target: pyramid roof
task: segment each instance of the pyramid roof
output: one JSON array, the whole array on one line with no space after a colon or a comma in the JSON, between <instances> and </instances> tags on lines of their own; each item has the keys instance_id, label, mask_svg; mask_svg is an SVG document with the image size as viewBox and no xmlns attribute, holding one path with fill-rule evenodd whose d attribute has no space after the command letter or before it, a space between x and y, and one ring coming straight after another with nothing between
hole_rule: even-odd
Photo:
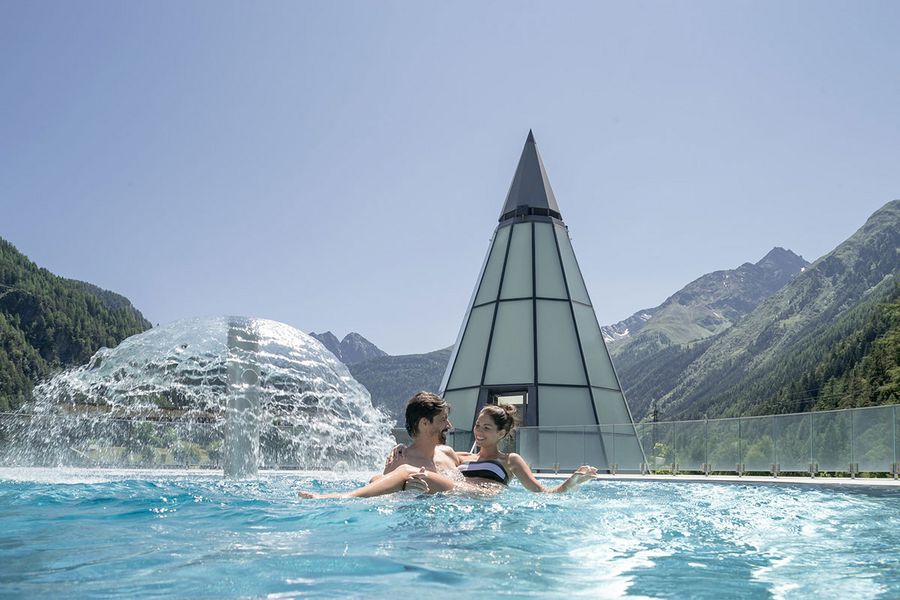
<instances>
[{"instance_id":1,"label":"pyramid roof","mask_svg":"<svg viewBox=\"0 0 900 600\"><path fill-rule=\"evenodd\" d=\"M536 146L533 132L529 131L519 162L500 215L501 222L515 214L535 214L536 211L527 209L538 209L537 214L548 214L560 218L559 209L540 155Z\"/></svg>"}]
</instances>

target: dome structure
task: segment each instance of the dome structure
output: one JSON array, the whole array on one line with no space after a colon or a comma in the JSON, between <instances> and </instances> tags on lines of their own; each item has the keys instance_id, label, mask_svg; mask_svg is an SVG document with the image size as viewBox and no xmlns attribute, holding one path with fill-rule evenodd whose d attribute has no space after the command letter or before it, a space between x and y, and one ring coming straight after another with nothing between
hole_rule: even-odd
<instances>
[{"instance_id":1,"label":"dome structure","mask_svg":"<svg viewBox=\"0 0 900 600\"><path fill-rule=\"evenodd\" d=\"M26 409L38 418L90 417L94 423L126 422L167 423L184 437L192 430L211 428L231 442L250 436L283 449L277 460L308 467L326 467L338 461L360 466L377 465L391 448L391 420L373 406L367 390L354 379L347 368L316 339L288 325L271 320L242 317L212 317L180 321L127 338L115 348L99 350L86 365L62 373L35 388L35 401ZM255 452L252 446L231 443L226 439L224 452L227 456L230 446L245 454Z\"/></svg>"}]
</instances>

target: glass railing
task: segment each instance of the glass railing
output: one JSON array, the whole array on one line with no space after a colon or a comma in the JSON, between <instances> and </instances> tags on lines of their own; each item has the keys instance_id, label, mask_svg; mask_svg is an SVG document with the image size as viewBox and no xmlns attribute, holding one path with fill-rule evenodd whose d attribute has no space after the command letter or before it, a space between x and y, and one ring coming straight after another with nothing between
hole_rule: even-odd
<instances>
[{"instance_id":1,"label":"glass railing","mask_svg":"<svg viewBox=\"0 0 900 600\"><path fill-rule=\"evenodd\" d=\"M898 434L900 427L900 405L805 413L736 418L593 426L519 427L506 450L516 450L536 472L565 472L587 463L609 473L653 473L795 474L899 475ZM173 422L99 418L91 415L31 415L19 413L0 413L0 465L54 465L132 467L184 467L221 468L224 428L222 422ZM288 428L272 427L259 440L261 468L330 469L303 455L296 446L297 436ZM472 431L454 430L448 435L448 444L459 451L472 449ZM403 429L394 429L396 441L406 443L410 440Z\"/></svg>"},{"instance_id":2,"label":"glass railing","mask_svg":"<svg viewBox=\"0 0 900 600\"><path fill-rule=\"evenodd\" d=\"M520 427L516 433L516 449L534 469L540 471L569 471L582 464L591 464L606 472L621 473L648 473L797 474L898 475L898 430L900 426L900 411L896 405L806 413L704 420L646 423L615 425L568 427ZM621 442L632 436L637 433L643 452L642 456L630 450L629 445Z\"/></svg>"}]
</instances>

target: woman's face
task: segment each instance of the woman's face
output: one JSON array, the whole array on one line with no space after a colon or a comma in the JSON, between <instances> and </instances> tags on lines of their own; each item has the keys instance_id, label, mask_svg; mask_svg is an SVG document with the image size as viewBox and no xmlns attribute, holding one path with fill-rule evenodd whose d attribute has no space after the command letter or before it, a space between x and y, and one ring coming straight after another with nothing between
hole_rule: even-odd
<instances>
[{"instance_id":1,"label":"woman's face","mask_svg":"<svg viewBox=\"0 0 900 600\"><path fill-rule=\"evenodd\" d=\"M475 423L474 434L476 444L480 447L496 445L507 433L499 430L493 418L487 414L480 413Z\"/></svg>"}]
</instances>

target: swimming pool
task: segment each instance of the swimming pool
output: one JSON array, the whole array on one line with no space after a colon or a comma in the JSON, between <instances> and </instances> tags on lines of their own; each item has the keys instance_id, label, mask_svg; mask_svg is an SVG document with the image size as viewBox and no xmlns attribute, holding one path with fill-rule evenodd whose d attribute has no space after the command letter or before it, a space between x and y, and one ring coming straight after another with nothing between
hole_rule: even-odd
<instances>
[{"instance_id":1,"label":"swimming pool","mask_svg":"<svg viewBox=\"0 0 900 600\"><path fill-rule=\"evenodd\" d=\"M441 597L464 598L483 593L501 596L695 598L839 597L900 598L900 489L887 489L593 481L571 495L535 495L515 486L497 498L417 497L411 493L366 500L298 500L294 489L342 490L365 481L363 473L267 473L252 481L229 481L214 473L46 469L0 469L0 596L95 597Z\"/></svg>"}]
</instances>

